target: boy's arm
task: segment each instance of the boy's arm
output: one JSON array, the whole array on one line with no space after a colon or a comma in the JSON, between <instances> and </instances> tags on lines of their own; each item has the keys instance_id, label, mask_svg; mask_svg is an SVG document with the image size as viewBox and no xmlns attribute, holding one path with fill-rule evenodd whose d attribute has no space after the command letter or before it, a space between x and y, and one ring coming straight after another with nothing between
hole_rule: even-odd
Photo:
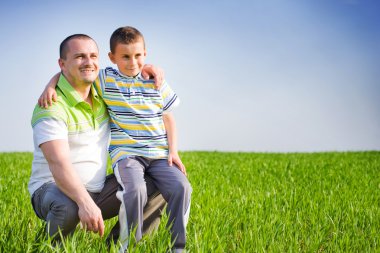
<instances>
[{"instance_id":1,"label":"boy's arm","mask_svg":"<svg viewBox=\"0 0 380 253\"><path fill-rule=\"evenodd\" d=\"M59 79L60 73L56 73L58 74L55 74L46 86L43 92L38 100L38 103L40 107L47 108L52 105L53 100L55 103L57 99L57 94L55 88L57 84Z\"/></svg>"},{"instance_id":2,"label":"boy's arm","mask_svg":"<svg viewBox=\"0 0 380 253\"><path fill-rule=\"evenodd\" d=\"M182 172L186 175L186 169L181 160L178 153L177 144L177 139L176 126L174 117L173 113L169 112L163 114L163 119L167 135L169 150L168 162L171 167L173 163L177 165Z\"/></svg>"}]
</instances>

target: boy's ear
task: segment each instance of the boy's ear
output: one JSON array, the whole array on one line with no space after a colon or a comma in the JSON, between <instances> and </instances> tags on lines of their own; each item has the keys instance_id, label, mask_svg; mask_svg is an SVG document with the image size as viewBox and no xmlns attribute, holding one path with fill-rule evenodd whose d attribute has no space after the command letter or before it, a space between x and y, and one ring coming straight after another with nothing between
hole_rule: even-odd
<instances>
[{"instance_id":1,"label":"boy's ear","mask_svg":"<svg viewBox=\"0 0 380 253\"><path fill-rule=\"evenodd\" d=\"M110 59L112 63L117 64L115 63L114 54L113 56L112 52L110 52L108 53L109 59Z\"/></svg>"}]
</instances>

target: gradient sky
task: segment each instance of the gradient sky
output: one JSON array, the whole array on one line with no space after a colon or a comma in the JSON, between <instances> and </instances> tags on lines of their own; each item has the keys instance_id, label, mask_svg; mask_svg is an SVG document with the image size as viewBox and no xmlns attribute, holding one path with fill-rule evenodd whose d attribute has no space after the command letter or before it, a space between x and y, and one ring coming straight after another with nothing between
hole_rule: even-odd
<instances>
[{"instance_id":1,"label":"gradient sky","mask_svg":"<svg viewBox=\"0 0 380 253\"><path fill-rule=\"evenodd\" d=\"M181 98L181 105L174 111L178 126L180 150L197 150L285 152L343 151L352 150L380 150L380 3L376 0L340 0L300 1L283 0L255 1L228 0L192 1L101 1L95 0L73 1L43 0L37 1L17 0L0 2L0 74L3 81L0 87L0 100L2 111L2 122L0 126L0 151L32 151L33 147L30 120L35 103L51 76L59 71L58 61L58 46L64 38L75 33L85 33L97 40L100 50L100 67L112 66L107 55L109 48L108 41L112 32L120 26L131 25L139 29L145 36L148 54L147 61L163 68L168 82Z\"/></svg>"}]
</instances>

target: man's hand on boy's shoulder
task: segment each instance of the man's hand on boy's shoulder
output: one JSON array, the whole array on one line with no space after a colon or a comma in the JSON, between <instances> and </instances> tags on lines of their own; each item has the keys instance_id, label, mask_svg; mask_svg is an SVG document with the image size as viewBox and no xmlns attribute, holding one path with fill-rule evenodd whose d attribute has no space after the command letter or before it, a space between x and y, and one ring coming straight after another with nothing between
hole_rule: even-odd
<instances>
[{"instance_id":1,"label":"man's hand on boy's shoulder","mask_svg":"<svg viewBox=\"0 0 380 253\"><path fill-rule=\"evenodd\" d=\"M147 80L150 79L154 79L155 85L155 87L158 91L161 87L164 79L164 73L163 69L160 68L150 64L145 64L141 72L142 77Z\"/></svg>"}]
</instances>

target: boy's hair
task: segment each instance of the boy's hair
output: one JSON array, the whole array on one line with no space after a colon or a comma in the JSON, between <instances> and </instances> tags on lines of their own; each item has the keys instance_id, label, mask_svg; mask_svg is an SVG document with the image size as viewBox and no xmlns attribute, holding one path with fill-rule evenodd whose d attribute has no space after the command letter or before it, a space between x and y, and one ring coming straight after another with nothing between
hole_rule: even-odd
<instances>
[{"instance_id":1,"label":"boy's hair","mask_svg":"<svg viewBox=\"0 0 380 253\"><path fill-rule=\"evenodd\" d=\"M135 28L130 26L124 26L126 27L121 27L115 30L111 36L110 41L110 49L113 54L118 43L125 44L129 44L134 43L140 40L142 40L145 49L145 42L142 33Z\"/></svg>"},{"instance_id":2,"label":"boy's hair","mask_svg":"<svg viewBox=\"0 0 380 253\"><path fill-rule=\"evenodd\" d=\"M97 45L95 41L89 36L85 34L74 34L69 36L62 41L60 45L60 58L62 59L66 59L66 55L68 51L68 42L73 39L86 39L93 40L95 43Z\"/></svg>"}]
</instances>

